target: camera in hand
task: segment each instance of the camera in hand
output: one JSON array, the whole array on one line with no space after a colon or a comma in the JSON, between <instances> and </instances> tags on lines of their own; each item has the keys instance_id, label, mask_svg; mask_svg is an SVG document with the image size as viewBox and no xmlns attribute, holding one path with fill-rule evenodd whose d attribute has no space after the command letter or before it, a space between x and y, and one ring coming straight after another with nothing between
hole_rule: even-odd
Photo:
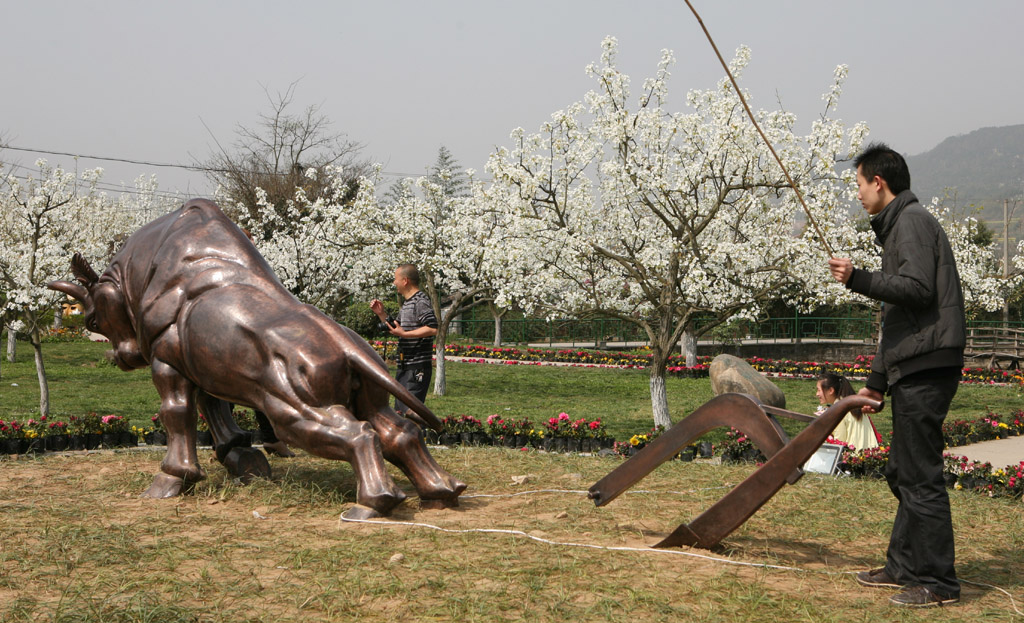
<instances>
[{"instance_id":1,"label":"camera in hand","mask_svg":"<svg viewBox=\"0 0 1024 623\"><path fill-rule=\"evenodd\" d=\"M378 325L379 330L386 333L389 333L391 329L395 328L398 324L396 319L392 316L388 316L383 322L379 322Z\"/></svg>"}]
</instances>

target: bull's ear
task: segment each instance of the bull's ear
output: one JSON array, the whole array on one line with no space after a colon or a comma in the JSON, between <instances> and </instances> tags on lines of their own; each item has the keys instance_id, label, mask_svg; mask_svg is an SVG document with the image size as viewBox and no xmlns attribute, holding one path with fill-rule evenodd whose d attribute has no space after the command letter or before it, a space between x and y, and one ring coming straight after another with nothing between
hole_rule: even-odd
<instances>
[{"instance_id":1,"label":"bull's ear","mask_svg":"<svg viewBox=\"0 0 1024 623\"><path fill-rule=\"evenodd\" d=\"M87 288L91 287L96 283L99 278L88 262L80 253L75 253L72 259L72 271L78 281Z\"/></svg>"},{"instance_id":2,"label":"bull's ear","mask_svg":"<svg viewBox=\"0 0 1024 623\"><path fill-rule=\"evenodd\" d=\"M87 289L81 285L65 281L55 281L47 284L47 288L62 292L71 296L84 304L89 301L89 293Z\"/></svg>"}]
</instances>

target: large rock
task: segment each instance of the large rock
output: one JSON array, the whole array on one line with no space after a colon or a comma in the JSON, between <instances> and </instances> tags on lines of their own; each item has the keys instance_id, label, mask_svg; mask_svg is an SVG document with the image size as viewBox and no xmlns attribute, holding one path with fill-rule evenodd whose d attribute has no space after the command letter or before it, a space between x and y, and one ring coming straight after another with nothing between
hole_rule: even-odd
<instances>
[{"instance_id":1,"label":"large rock","mask_svg":"<svg viewBox=\"0 0 1024 623\"><path fill-rule=\"evenodd\" d=\"M762 375L744 360L728 354L722 354L715 357L710 365L709 372L713 391L716 396L725 393L740 393L752 395L764 404L780 408L786 408L786 399L784 393L773 383Z\"/></svg>"}]
</instances>

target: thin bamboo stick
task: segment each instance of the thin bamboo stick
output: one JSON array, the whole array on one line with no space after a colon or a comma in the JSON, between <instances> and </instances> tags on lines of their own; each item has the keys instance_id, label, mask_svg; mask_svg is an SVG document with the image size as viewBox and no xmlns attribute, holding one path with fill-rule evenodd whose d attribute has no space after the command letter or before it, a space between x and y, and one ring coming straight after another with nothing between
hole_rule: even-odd
<instances>
[{"instance_id":1,"label":"thin bamboo stick","mask_svg":"<svg viewBox=\"0 0 1024 623\"><path fill-rule=\"evenodd\" d=\"M782 170L790 186L796 194L810 222L830 257L835 257L835 253L824 236L805 201L803 196L776 152L757 122L743 95L741 90L703 21L698 13L689 0L684 0L699 23L735 90L752 123Z\"/></svg>"}]
</instances>

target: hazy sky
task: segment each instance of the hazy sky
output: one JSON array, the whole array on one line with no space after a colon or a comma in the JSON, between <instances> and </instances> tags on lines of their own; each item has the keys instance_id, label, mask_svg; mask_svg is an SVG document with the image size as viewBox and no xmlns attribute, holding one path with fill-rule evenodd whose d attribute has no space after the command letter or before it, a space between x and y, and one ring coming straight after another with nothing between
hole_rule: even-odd
<instances>
[{"instance_id":1,"label":"hazy sky","mask_svg":"<svg viewBox=\"0 0 1024 623\"><path fill-rule=\"evenodd\" d=\"M584 66L599 59L601 39L614 34L620 42L620 65L637 87L655 71L662 47L676 52L670 87L680 110L687 89L711 87L724 74L684 0L619 2L600 0L383 2L256 2L148 2L103 0L99 2L10 2L3 7L0 46L7 79L0 95L0 137L11 146L162 163L188 164L207 159L219 143L231 145L236 124L253 126L268 106L264 88L277 93L298 80L294 113L314 103L350 138L365 145L363 154L391 173L422 175L435 160L439 146L448 146L463 167L481 170L496 145L507 145L510 131L518 126L533 132L553 112L581 99L593 87ZM985 127L1024 123L1024 53L1020 31L1024 21L1024 1L866 0L855 2L736 0L693 0L726 58L742 43L752 48L752 62L740 83L751 92L755 109L782 106L798 114L802 133L819 112L836 64L851 67L837 115L848 123L867 121L872 137L910 155L929 150L947 137ZM156 174L163 189L208 195L211 186L202 173L82 159L79 168L104 167L106 183L131 182L138 174ZM29 167L41 154L2 150L0 160ZM72 158L48 155L49 162L74 168Z\"/></svg>"}]
</instances>

